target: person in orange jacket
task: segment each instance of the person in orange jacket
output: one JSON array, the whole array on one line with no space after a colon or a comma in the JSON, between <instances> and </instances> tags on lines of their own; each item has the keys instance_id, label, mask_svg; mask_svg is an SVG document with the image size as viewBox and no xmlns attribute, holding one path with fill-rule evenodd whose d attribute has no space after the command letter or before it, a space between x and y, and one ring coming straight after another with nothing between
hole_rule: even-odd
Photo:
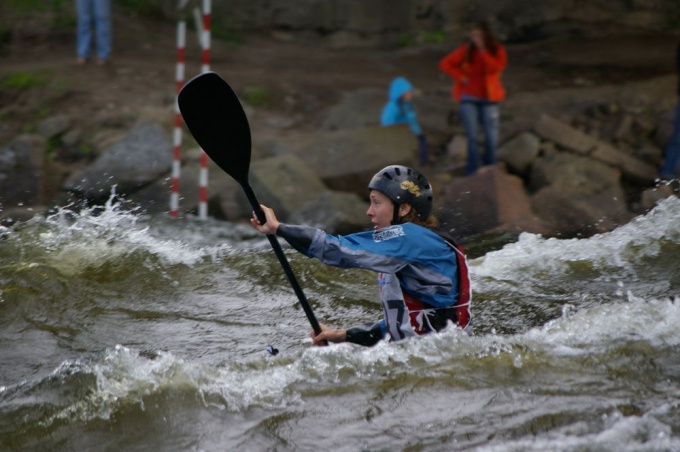
<instances>
[{"instance_id":1,"label":"person in orange jacket","mask_svg":"<svg viewBox=\"0 0 680 452\"><path fill-rule=\"evenodd\" d=\"M507 64L507 55L505 47L494 35L487 22L479 22L472 29L469 42L464 43L440 60L439 68L454 79L452 94L453 100L459 103L459 111L466 135L468 154L466 168L466 175L473 175L480 168L480 159L477 140L478 134L478 125L482 125L485 151L481 160L484 165L496 164L496 150L499 139L499 114L498 103L505 99L505 90L501 82L501 75Z\"/></svg>"}]
</instances>

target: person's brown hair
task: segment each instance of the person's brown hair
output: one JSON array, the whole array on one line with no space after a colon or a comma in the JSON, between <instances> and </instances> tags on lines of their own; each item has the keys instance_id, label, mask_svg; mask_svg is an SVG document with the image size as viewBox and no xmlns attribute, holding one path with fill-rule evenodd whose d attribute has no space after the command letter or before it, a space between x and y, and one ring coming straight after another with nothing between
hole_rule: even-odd
<instances>
[{"instance_id":1,"label":"person's brown hair","mask_svg":"<svg viewBox=\"0 0 680 452\"><path fill-rule=\"evenodd\" d=\"M411 210L407 214L400 218L400 222L403 223L410 222L431 229L435 229L439 227L439 222L434 214L430 214L426 219L422 219L418 216L412 207Z\"/></svg>"},{"instance_id":2,"label":"person's brown hair","mask_svg":"<svg viewBox=\"0 0 680 452\"><path fill-rule=\"evenodd\" d=\"M473 28L481 31L484 40L484 44L488 51L495 56L497 52L499 46L499 42L492 30L490 24L486 21L478 21ZM470 62L473 57L473 47L474 46L470 45L466 57L467 61Z\"/></svg>"}]
</instances>

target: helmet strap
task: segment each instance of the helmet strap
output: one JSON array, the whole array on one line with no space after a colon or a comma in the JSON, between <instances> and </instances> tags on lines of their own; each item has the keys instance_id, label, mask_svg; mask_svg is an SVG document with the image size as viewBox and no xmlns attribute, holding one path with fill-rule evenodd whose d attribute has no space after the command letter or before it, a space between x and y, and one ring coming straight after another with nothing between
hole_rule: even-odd
<instances>
[{"instance_id":1,"label":"helmet strap","mask_svg":"<svg viewBox=\"0 0 680 452\"><path fill-rule=\"evenodd\" d=\"M400 224L400 215L399 217L400 205L395 203L394 202L393 218L391 224L393 225Z\"/></svg>"}]
</instances>

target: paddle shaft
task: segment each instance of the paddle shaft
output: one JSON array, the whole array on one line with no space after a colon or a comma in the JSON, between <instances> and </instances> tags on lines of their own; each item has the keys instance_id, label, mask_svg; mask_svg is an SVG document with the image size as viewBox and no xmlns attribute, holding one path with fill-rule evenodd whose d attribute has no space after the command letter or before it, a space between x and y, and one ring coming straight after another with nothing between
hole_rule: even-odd
<instances>
[{"instance_id":1,"label":"paddle shaft","mask_svg":"<svg viewBox=\"0 0 680 452\"><path fill-rule=\"evenodd\" d=\"M297 280L278 240L276 236L267 234L267 237L288 279L293 288L306 315L315 333L320 335L321 331L320 326L310 306L302 289ZM242 186L249 201L258 219L262 224L266 223L266 217L260 206L260 204L256 197L254 192L248 183L242 183Z\"/></svg>"}]
</instances>

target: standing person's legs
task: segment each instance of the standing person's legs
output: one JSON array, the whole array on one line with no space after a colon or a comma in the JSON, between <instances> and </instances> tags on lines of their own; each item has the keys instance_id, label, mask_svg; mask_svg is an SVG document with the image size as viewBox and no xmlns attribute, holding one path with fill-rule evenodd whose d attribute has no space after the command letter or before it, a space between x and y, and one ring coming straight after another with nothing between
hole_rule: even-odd
<instances>
[{"instance_id":1,"label":"standing person's legs","mask_svg":"<svg viewBox=\"0 0 680 452\"><path fill-rule=\"evenodd\" d=\"M111 24L111 7L110 0L94 0L94 15L96 23L96 40L97 54L99 62L104 62L109 59L111 52L112 31Z\"/></svg>"},{"instance_id":2,"label":"standing person's legs","mask_svg":"<svg viewBox=\"0 0 680 452\"><path fill-rule=\"evenodd\" d=\"M89 56L92 35L91 31L92 19L92 15L91 0L76 0L77 21L76 38L76 50L79 63L83 63Z\"/></svg>"},{"instance_id":3,"label":"standing person's legs","mask_svg":"<svg viewBox=\"0 0 680 452\"><path fill-rule=\"evenodd\" d=\"M477 171L480 165L479 160L477 137L478 133L477 122L478 121L477 104L464 101L460 103L459 112L466 136L467 142L467 152L466 175L472 175Z\"/></svg>"},{"instance_id":4,"label":"standing person's legs","mask_svg":"<svg viewBox=\"0 0 680 452\"><path fill-rule=\"evenodd\" d=\"M664 152L664 162L659 171L659 177L666 179L673 179L677 177L678 165L680 162L680 100L676 107L672 134L668 142Z\"/></svg>"},{"instance_id":5,"label":"standing person's legs","mask_svg":"<svg viewBox=\"0 0 680 452\"><path fill-rule=\"evenodd\" d=\"M483 158L483 165L492 165L496 163L496 156L499 139L499 111L497 103L489 103L481 105L480 117L480 121L482 124L485 143L485 152Z\"/></svg>"}]
</instances>

